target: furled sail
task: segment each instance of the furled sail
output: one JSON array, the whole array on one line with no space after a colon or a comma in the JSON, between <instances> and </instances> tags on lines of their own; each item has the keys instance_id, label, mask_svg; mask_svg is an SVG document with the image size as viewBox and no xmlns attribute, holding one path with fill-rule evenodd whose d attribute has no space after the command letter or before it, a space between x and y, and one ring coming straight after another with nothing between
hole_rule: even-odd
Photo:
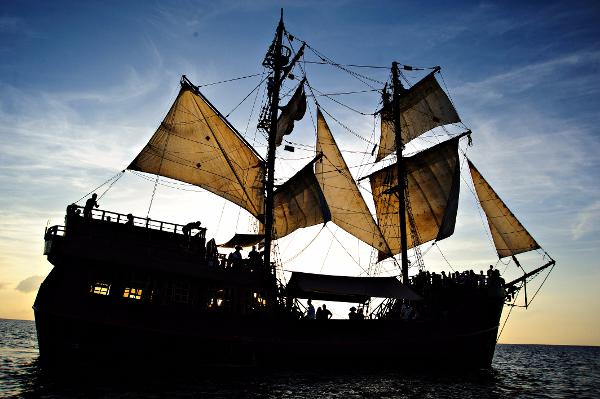
<instances>
[{"instance_id":1,"label":"furled sail","mask_svg":"<svg viewBox=\"0 0 600 399\"><path fill-rule=\"evenodd\" d=\"M472 178L479 201L485 213L495 246L499 257L501 258L514 255L532 250L538 249L539 245L512 213L469 159L469 166Z\"/></svg>"},{"instance_id":2,"label":"furled sail","mask_svg":"<svg viewBox=\"0 0 600 399\"><path fill-rule=\"evenodd\" d=\"M265 172L262 159L230 124L184 76L181 83L182 87L174 103L163 121L150 140L129 166L128 169L155 174L185 182L204 188L242 207L260 220L263 216L264 189L263 189Z\"/></svg>"},{"instance_id":3,"label":"furled sail","mask_svg":"<svg viewBox=\"0 0 600 399\"><path fill-rule=\"evenodd\" d=\"M306 97L304 89L304 80L302 80L286 106L284 106L277 122L277 126L276 145L279 146L282 142L283 136L291 133L294 127L294 122L302 119L306 111L307 104L306 103Z\"/></svg>"},{"instance_id":4,"label":"furled sail","mask_svg":"<svg viewBox=\"0 0 600 399\"><path fill-rule=\"evenodd\" d=\"M450 100L435 78L435 70L413 86L401 95L399 99L402 140L405 144L424 133L436 127L447 124L460 122L460 118ZM381 136L376 161L380 160L396 150L394 126L391 105L390 103L381 110Z\"/></svg>"},{"instance_id":5,"label":"furled sail","mask_svg":"<svg viewBox=\"0 0 600 399\"><path fill-rule=\"evenodd\" d=\"M413 156L404 159L408 182L406 201L410 201L414 221L419 238L420 244L433 240L440 240L448 237L453 234L454 230L458 205L460 185L460 169L458 153L458 142L461 135L430 148ZM398 186L397 166L393 164L369 176L373 197L375 202L377 219L381 230L394 255L401 252L400 242L399 215L399 198L394 194L383 193ZM407 248L416 246L410 233L407 238ZM409 217L407 213L406 218L408 224Z\"/></svg>"},{"instance_id":6,"label":"furled sail","mask_svg":"<svg viewBox=\"0 0 600 399\"><path fill-rule=\"evenodd\" d=\"M375 222L348 168L325 120L320 110L317 108L317 142L316 151L323 154L322 158L315 163L315 174L331 212L331 220L336 224L349 233L380 251L391 256L391 252L379 228Z\"/></svg>"},{"instance_id":7,"label":"furled sail","mask_svg":"<svg viewBox=\"0 0 600 399\"><path fill-rule=\"evenodd\" d=\"M331 215L324 196L313 170L313 163L319 158L316 158L277 189L274 194L274 234L277 238L281 238L300 228L307 227L326 222L331 220Z\"/></svg>"}]
</instances>

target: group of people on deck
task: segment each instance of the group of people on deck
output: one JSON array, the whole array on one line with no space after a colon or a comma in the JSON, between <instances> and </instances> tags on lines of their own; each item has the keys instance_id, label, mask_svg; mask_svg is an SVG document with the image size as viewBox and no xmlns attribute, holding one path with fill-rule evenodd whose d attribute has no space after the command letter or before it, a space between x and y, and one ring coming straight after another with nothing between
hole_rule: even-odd
<instances>
[{"instance_id":1,"label":"group of people on deck","mask_svg":"<svg viewBox=\"0 0 600 399\"><path fill-rule=\"evenodd\" d=\"M246 269L253 271L261 269L263 262L262 253L258 251L254 245L245 260L241 252L242 246L236 244L235 250L226 257L224 255L220 255L220 266L226 269L241 270Z\"/></svg>"},{"instance_id":2,"label":"group of people on deck","mask_svg":"<svg viewBox=\"0 0 600 399\"><path fill-rule=\"evenodd\" d=\"M310 298L309 300L308 298L307 305L306 319L327 320L331 319L333 315L329 309L328 310L325 304L315 309ZM354 306L350 308L350 312L347 317L351 320L361 320L365 319L362 308L358 309Z\"/></svg>"},{"instance_id":3,"label":"group of people on deck","mask_svg":"<svg viewBox=\"0 0 600 399\"><path fill-rule=\"evenodd\" d=\"M319 307L318 307L316 311L312 303L311 299L308 299L307 306L307 311L306 318L309 319L324 320L328 320L332 318L332 312L327 309L325 304Z\"/></svg>"}]
</instances>

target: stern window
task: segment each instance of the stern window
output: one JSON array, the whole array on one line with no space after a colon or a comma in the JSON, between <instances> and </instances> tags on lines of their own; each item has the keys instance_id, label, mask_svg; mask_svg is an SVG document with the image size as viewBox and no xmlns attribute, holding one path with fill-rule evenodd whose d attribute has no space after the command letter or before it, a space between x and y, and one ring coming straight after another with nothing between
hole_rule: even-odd
<instances>
[{"instance_id":1,"label":"stern window","mask_svg":"<svg viewBox=\"0 0 600 399\"><path fill-rule=\"evenodd\" d=\"M90 289L90 293L95 294L108 296L110 292L110 284L106 283L97 282L92 284Z\"/></svg>"},{"instance_id":2,"label":"stern window","mask_svg":"<svg viewBox=\"0 0 600 399\"><path fill-rule=\"evenodd\" d=\"M124 298L128 298L133 299L140 300L142 295L142 289L136 288L125 288L123 295Z\"/></svg>"}]
</instances>

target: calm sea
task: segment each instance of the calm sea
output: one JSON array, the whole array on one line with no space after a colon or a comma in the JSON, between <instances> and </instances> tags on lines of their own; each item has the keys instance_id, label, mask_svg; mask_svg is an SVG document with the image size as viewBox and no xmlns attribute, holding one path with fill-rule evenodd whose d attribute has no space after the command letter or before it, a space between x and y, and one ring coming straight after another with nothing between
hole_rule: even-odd
<instances>
[{"instance_id":1,"label":"calm sea","mask_svg":"<svg viewBox=\"0 0 600 399\"><path fill-rule=\"evenodd\" d=\"M261 369L243 370L224 370L210 373L189 371L185 376L178 374L167 376L157 374L150 377L124 373L117 375L103 374L51 375L39 367L35 326L32 321L0 320L0 397L45 398L227 398L235 397L268 398L411 398L415 397L430 398L600 398L600 347L543 346L539 345L498 345L492 370L462 374L426 374L407 371L322 370L293 371L270 371L264 374ZM135 359L131 359L131 371L136 369Z\"/></svg>"}]
</instances>

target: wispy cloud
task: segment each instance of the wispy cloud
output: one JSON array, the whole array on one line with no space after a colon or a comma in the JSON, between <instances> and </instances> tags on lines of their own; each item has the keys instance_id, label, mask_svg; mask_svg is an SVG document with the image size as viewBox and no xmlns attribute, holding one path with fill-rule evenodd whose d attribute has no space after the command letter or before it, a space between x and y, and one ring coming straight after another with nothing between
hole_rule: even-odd
<instances>
[{"instance_id":1,"label":"wispy cloud","mask_svg":"<svg viewBox=\"0 0 600 399\"><path fill-rule=\"evenodd\" d=\"M573 239L578 239L590 233L597 232L600 230L600 201L596 201L581 210L577 216L577 220L573 226L571 231Z\"/></svg>"},{"instance_id":2,"label":"wispy cloud","mask_svg":"<svg viewBox=\"0 0 600 399\"><path fill-rule=\"evenodd\" d=\"M18 283L18 284L15 289L23 293L28 293L33 292L37 290L44 279L44 277L42 276L31 276L27 278Z\"/></svg>"},{"instance_id":3,"label":"wispy cloud","mask_svg":"<svg viewBox=\"0 0 600 399\"><path fill-rule=\"evenodd\" d=\"M514 100L516 94L532 89L540 85L550 82L554 84L562 84L570 87L570 91L582 94L588 94L597 93L600 89L596 75L566 74L567 70L573 67L598 64L600 60L600 51L592 51L586 50L563 55L552 59L515 68L500 74L494 75L477 82L466 82L452 91L458 96L471 97L479 101L495 101L505 98L509 95L508 100ZM563 76L563 79L558 80L556 76Z\"/></svg>"}]
</instances>

